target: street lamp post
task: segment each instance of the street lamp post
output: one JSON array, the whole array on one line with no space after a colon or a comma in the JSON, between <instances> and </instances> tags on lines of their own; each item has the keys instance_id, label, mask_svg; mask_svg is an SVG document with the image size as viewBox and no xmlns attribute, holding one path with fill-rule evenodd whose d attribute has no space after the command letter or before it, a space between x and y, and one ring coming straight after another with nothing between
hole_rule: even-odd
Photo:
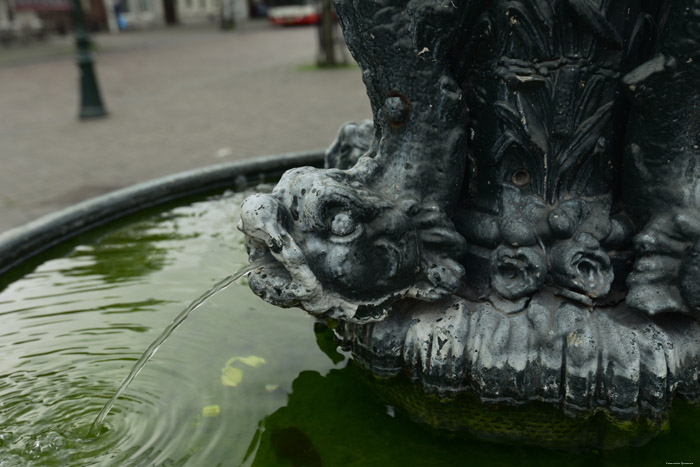
<instances>
[{"instance_id":1,"label":"street lamp post","mask_svg":"<svg viewBox=\"0 0 700 467\"><path fill-rule=\"evenodd\" d=\"M74 23L77 53L76 60L80 75L80 104L79 119L91 119L106 116L107 112L102 101L90 51L90 40L86 31L81 0L73 0L74 18Z\"/></svg>"}]
</instances>

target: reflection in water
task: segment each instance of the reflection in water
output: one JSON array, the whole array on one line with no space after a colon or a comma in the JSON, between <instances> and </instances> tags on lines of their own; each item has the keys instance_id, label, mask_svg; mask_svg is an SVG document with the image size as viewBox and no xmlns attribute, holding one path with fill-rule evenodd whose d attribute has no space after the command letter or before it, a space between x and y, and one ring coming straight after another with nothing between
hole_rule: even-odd
<instances>
[{"instance_id":1,"label":"reflection in water","mask_svg":"<svg viewBox=\"0 0 700 467\"><path fill-rule=\"evenodd\" d=\"M273 446L278 459L283 459L289 461L296 466L320 467L323 465L320 456L308 437L302 431L295 427L278 428L270 433L271 446Z\"/></svg>"},{"instance_id":2,"label":"reflection in water","mask_svg":"<svg viewBox=\"0 0 700 467\"><path fill-rule=\"evenodd\" d=\"M168 255L167 249L160 246L169 243L174 244L178 239L184 240L183 236L171 231L167 226L162 227L165 216L161 219L157 218L136 224L125 226L109 234L96 244L86 245L76 248L69 257L78 260L71 269L66 271L66 275L78 277L93 276L100 276L107 284L124 281L132 280L162 269L166 264Z\"/></svg>"},{"instance_id":3,"label":"reflection in water","mask_svg":"<svg viewBox=\"0 0 700 467\"><path fill-rule=\"evenodd\" d=\"M430 430L416 424L394 407L386 405L372 389L373 378L351 362L346 367L331 370L324 376L315 371L302 371L295 380L286 405L263 419L259 437L250 444L258 446L252 466L292 466L313 465L336 466L455 466L459 465L492 466L618 466L666 465L669 459L684 459L688 462L697 462L700 455L697 440L700 410L680 401L672 414L673 433L653 440L645 446L607 451L566 452L527 446L503 445L474 439L465 434L457 436Z\"/></svg>"}]
</instances>

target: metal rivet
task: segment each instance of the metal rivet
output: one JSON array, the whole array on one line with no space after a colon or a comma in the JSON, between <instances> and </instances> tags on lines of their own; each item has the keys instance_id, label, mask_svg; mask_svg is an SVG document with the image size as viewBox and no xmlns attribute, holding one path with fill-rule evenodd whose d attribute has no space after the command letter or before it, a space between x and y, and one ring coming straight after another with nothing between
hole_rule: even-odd
<instances>
[{"instance_id":1,"label":"metal rivet","mask_svg":"<svg viewBox=\"0 0 700 467\"><path fill-rule=\"evenodd\" d=\"M409 112L409 107L400 96L392 96L385 100L384 108L385 116L388 122L394 124L400 124L406 122Z\"/></svg>"},{"instance_id":2,"label":"metal rivet","mask_svg":"<svg viewBox=\"0 0 700 467\"><path fill-rule=\"evenodd\" d=\"M523 187L529 184L531 180L530 172L524 169L520 169L513 174L512 179L513 184L519 187Z\"/></svg>"}]
</instances>

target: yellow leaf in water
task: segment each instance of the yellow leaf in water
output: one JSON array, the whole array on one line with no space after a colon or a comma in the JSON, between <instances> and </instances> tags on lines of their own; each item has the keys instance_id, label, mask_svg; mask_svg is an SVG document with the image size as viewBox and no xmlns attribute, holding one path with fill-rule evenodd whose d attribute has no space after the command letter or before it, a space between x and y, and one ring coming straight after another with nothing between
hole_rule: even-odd
<instances>
[{"instance_id":1,"label":"yellow leaf in water","mask_svg":"<svg viewBox=\"0 0 700 467\"><path fill-rule=\"evenodd\" d=\"M235 387L241 382L242 378L242 370L235 368L226 366L228 367L223 368L221 374L221 383L226 386L230 386Z\"/></svg>"},{"instance_id":2,"label":"yellow leaf in water","mask_svg":"<svg viewBox=\"0 0 700 467\"><path fill-rule=\"evenodd\" d=\"M256 368L266 363L266 361L264 358L253 355L243 357L233 357L227 361L225 367L230 367L234 363L238 361L248 366L254 367Z\"/></svg>"},{"instance_id":3,"label":"yellow leaf in water","mask_svg":"<svg viewBox=\"0 0 700 467\"><path fill-rule=\"evenodd\" d=\"M243 363L249 366L257 368L258 367L266 363L266 361L264 358L252 355L251 356L245 357L241 357L240 360Z\"/></svg>"},{"instance_id":4,"label":"yellow leaf in water","mask_svg":"<svg viewBox=\"0 0 700 467\"><path fill-rule=\"evenodd\" d=\"M209 406L204 406L202 409L202 416L205 417L209 418L213 418L217 417L220 413L220 409L219 405L207 405Z\"/></svg>"}]
</instances>

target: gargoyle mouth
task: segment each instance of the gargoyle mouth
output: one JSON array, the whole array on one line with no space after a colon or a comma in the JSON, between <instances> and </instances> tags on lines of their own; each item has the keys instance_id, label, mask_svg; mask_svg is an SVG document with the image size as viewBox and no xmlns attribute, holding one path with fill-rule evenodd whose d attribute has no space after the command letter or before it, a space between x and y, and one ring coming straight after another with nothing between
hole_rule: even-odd
<instances>
[{"instance_id":1,"label":"gargoyle mouth","mask_svg":"<svg viewBox=\"0 0 700 467\"><path fill-rule=\"evenodd\" d=\"M246 199L243 204L239 228L246 236L246 244L249 254L249 260L254 261L269 256L265 266L249 275L249 283L254 293L269 302L282 307L302 306L307 309L321 292L322 287L314 274L309 267L303 251L287 230L281 224L281 211L285 209L272 195L256 194ZM327 310L312 310L322 313Z\"/></svg>"},{"instance_id":2,"label":"gargoyle mouth","mask_svg":"<svg viewBox=\"0 0 700 467\"><path fill-rule=\"evenodd\" d=\"M253 292L264 300L281 307L289 307L300 306L303 299L306 298L292 274L268 247L252 238L246 237L246 244L249 254L249 261L254 262L264 260L264 266L250 274L248 281Z\"/></svg>"}]
</instances>

